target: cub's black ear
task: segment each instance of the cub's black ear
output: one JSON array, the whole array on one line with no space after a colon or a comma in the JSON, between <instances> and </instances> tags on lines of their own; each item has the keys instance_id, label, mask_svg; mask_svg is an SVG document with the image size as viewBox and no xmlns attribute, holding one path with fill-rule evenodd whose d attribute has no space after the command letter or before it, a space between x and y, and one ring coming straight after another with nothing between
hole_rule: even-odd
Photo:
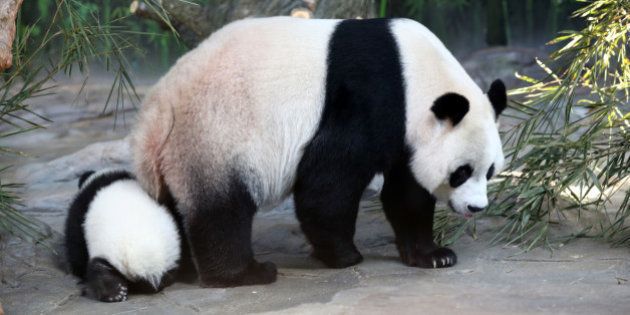
<instances>
[{"instance_id":1,"label":"cub's black ear","mask_svg":"<svg viewBox=\"0 0 630 315\"><path fill-rule=\"evenodd\" d=\"M469 110L469 101L463 96L459 94L453 93L448 93L441 96L436 100L431 108L431 109L439 120L449 119L453 126L457 125L464 117Z\"/></svg>"},{"instance_id":2,"label":"cub's black ear","mask_svg":"<svg viewBox=\"0 0 630 315\"><path fill-rule=\"evenodd\" d=\"M487 93L489 99L494 109L497 118L501 113L507 106L507 99L506 88L503 82L499 78L498 80L493 81Z\"/></svg>"},{"instance_id":3,"label":"cub's black ear","mask_svg":"<svg viewBox=\"0 0 630 315\"><path fill-rule=\"evenodd\" d=\"M92 169L81 174L79 178L78 187L81 188L86 180L93 174L95 173Z\"/></svg>"}]
</instances>

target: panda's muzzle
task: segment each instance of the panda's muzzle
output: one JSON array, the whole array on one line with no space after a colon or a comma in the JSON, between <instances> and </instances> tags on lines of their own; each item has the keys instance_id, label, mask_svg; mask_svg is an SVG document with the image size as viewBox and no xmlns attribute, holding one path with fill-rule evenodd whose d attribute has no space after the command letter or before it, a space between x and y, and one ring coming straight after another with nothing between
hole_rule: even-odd
<instances>
[{"instance_id":1,"label":"panda's muzzle","mask_svg":"<svg viewBox=\"0 0 630 315\"><path fill-rule=\"evenodd\" d=\"M484 207L476 207L468 205L467 208L468 211L466 212L461 213L465 218L472 218L473 214L477 213L484 210L486 208ZM458 211L454 206L453 204L449 199L448 204L449 208L454 212L456 213L460 213L460 211Z\"/></svg>"},{"instance_id":2,"label":"panda's muzzle","mask_svg":"<svg viewBox=\"0 0 630 315\"><path fill-rule=\"evenodd\" d=\"M469 205L467 207L470 212L475 213L483 211L486 208L481 207L477 207Z\"/></svg>"}]
</instances>

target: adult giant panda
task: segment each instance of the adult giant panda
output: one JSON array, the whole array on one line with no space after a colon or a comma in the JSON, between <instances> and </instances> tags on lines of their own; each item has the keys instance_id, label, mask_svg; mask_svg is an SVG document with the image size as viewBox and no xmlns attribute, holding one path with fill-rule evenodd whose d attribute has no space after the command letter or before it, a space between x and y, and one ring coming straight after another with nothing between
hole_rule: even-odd
<instances>
[{"instance_id":1,"label":"adult giant panda","mask_svg":"<svg viewBox=\"0 0 630 315\"><path fill-rule=\"evenodd\" d=\"M330 267L337 268L358 264L363 259L353 242L358 206L363 190L378 172L384 175L382 198L385 213L393 228L402 261L407 265L432 268L446 267L457 263L454 252L433 243L432 226L436 196L449 201L454 210L468 217L488 205L486 190L487 180L502 168L504 160L496 119L507 105L505 86L496 80L485 95L441 42L421 24L408 19L314 20L276 17L244 20L227 25L180 59L146 96L137 127L133 135L135 166L139 181L155 199L173 198L184 218L187 236L203 286L228 286L275 282L276 268L272 263L255 261L251 246L252 219L257 209L271 207L292 193L302 230L312 245L314 256Z\"/></svg>"},{"instance_id":2,"label":"adult giant panda","mask_svg":"<svg viewBox=\"0 0 630 315\"><path fill-rule=\"evenodd\" d=\"M157 292L174 280L181 257L180 235L176 222L167 209L160 205L147 194L129 172L122 170L107 169L102 171L84 173L79 180L79 190L69 209L65 230L66 256L72 273L84 281L84 294L101 301L110 302L126 301L128 292Z\"/></svg>"}]
</instances>

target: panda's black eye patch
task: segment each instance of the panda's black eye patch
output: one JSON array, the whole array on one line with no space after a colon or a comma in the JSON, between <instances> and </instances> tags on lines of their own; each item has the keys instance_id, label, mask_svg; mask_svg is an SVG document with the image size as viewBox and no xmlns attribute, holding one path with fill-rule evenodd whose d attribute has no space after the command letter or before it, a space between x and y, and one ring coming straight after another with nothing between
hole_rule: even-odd
<instances>
[{"instance_id":1,"label":"panda's black eye patch","mask_svg":"<svg viewBox=\"0 0 630 315\"><path fill-rule=\"evenodd\" d=\"M494 175L495 167L494 169L494 164L492 164L489 169L486 175L487 180L489 180Z\"/></svg>"},{"instance_id":2,"label":"panda's black eye patch","mask_svg":"<svg viewBox=\"0 0 630 315\"><path fill-rule=\"evenodd\" d=\"M453 173L451 173L449 181L450 186L454 188L459 186L466 182L471 176L473 172L473 170L471 166L467 164L457 168Z\"/></svg>"}]
</instances>

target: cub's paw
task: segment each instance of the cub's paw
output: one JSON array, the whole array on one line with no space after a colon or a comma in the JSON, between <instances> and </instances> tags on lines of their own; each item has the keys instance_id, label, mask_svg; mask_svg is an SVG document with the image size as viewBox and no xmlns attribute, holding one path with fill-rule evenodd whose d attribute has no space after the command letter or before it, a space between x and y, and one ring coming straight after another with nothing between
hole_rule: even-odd
<instances>
[{"instance_id":1,"label":"cub's paw","mask_svg":"<svg viewBox=\"0 0 630 315\"><path fill-rule=\"evenodd\" d=\"M410 266L425 268L440 268L451 267L457 263L457 257L455 253L450 249L445 247L440 247L432 250L423 252L417 251L411 254L405 253L406 254L401 253L401 257L404 263Z\"/></svg>"},{"instance_id":2,"label":"cub's paw","mask_svg":"<svg viewBox=\"0 0 630 315\"><path fill-rule=\"evenodd\" d=\"M128 289L125 285L119 284L116 288L116 289L110 292L105 293L101 296L100 300L106 302L121 302L127 300L128 296Z\"/></svg>"},{"instance_id":3,"label":"cub's paw","mask_svg":"<svg viewBox=\"0 0 630 315\"><path fill-rule=\"evenodd\" d=\"M202 287L211 287L215 288L220 287L231 287L249 285L254 285L269 284L275 282L277 278L277 269L274 263L268 262L259 263L255 261L251 261L248 265L246 269L238 273L228 276L222 276L218 277L210 275L211 276L201 274L200 278Z\"/></svg>"},{"instance_id":4,"label":"cub's paw","mask_svg":"<svg viewBox=\"0 0 630 315\"><path fill-rule=\"evenodd\" d=\"M103 302L119 302L127 300L128 292L127 280L106 260L102 258L93 258L88 264L86 276L85 286L82 293L87 296Z\"/></svg>"},{"instance_id":5,"label":"cub's paw","mask_svg":"<svg viewBox=\"0 0 630 315\"><path fill-rule=\"evenodd\" d=\"M313 257L321 261L329 268L344 268L355 265L362 262L363 258L361 254L357 251L350 251L346 252L342 255L336 254L332 252L328 251L314 250L312 254Z\"/></svg>"},{"instance_id":6,"label":"cub's paw","mask_svg":"<svg viewBox=\"0 0 630 315\"><path fill-rule=\"evenodd\" d=\"M120 283L116 284L112 283L102 283L99 286L89 285L83 290L83 295L88 296L103 302L120 302L128 300L128 287Z\"/></svg>"}]
</instances>

